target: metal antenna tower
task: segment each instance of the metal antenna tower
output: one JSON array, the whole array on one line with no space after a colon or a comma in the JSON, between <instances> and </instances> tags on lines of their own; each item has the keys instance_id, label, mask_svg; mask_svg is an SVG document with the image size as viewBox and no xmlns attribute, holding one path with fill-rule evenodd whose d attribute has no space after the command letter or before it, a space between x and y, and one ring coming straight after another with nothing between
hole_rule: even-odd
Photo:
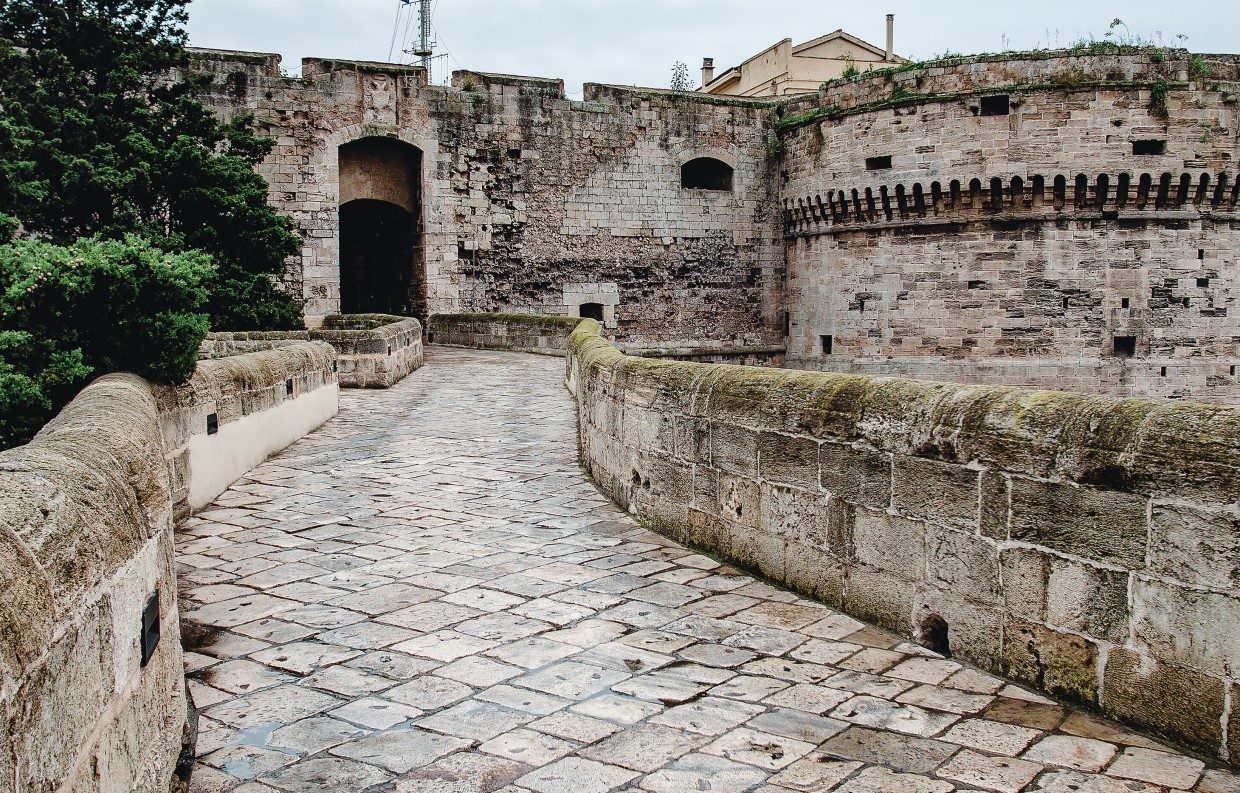
<instances>
[{"instance_id":1,"label":"metal antenna tower","mask_svg":"<svg viewBox=\"0 0 1240 793\"><path fill-rule=\"evenodd\" d=\"M431 37L431 0L418 0L419 12L419 39L414 49L410 50L409 53L421 59L421 65L430 72L434 43ZM412 0L403 0L408 4Z\"/></svg>"}]
</instances>

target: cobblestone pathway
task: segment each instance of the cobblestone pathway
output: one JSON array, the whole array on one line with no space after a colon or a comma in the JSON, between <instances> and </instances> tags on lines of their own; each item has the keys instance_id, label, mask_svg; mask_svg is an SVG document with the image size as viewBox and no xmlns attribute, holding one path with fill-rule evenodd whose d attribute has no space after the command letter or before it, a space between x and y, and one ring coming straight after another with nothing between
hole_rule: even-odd
<instances>
[{"instance_id":1,"label":"cobblestone pathway","mask_svg":"<svg viewBox=\"0 0 1240 793\"><path fill-rule=\"evenodd\" d=\"M186 660L201 719L193 792L334 791L591 793L611 790L920 793L958 790L1147 793L1169 789L1240 791L1234 780L1164 748L878 632L842 615L754 580L644 530L595 491L578 469L573 404L562 386L562 361L545 357L432 349L428 365L391 391L345 392L340 417L255 470L183 527L179 546L183 610L203 630Z\"/></svg>"}]
</instances>

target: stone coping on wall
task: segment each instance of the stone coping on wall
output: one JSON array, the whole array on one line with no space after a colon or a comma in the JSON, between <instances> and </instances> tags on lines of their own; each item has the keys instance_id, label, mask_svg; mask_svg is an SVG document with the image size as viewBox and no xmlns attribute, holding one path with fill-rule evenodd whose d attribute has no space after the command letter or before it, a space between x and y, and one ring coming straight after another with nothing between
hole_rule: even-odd
<instances>
[{"instance_id":1,"label":"stone coping on wall","mask_svg":"<svg viewBox=\"0 0 1240 793\"><path fill-rule=\"evenodd\" d=\"M456 314L434 314L427 320L427 339L429 343L485 349L504 349L560 356L564 356L567 349L569 336L581 321L581 318L528 314L480 313L460 313Z\"/></svg>"},{"instance_id":2,"label":"stone coping on wall","mask_svg":"<svg viewBox=\"0 0 1240 793\"><path fill-rule=\"evenodd\" d=\"M597 484L616 501L663 531L853 614L969 661L1214 757L1240 759L1240 697L1236 697L1240 645L1240 408L872 377L673 362L626 357L600 336L598 324L586 319L572 334L565 378L578 403L582 460Z\"/></svg>"},{"instance_id":3,"label":"stone coping on wall","mask_svg":"<svg viewBox=\"0 0 1240 793\"><path fill-rule=\"evenodd\" d=\"M312 341L279 349L200 363L191 381L179 387L154 385L132 374L110 374L91 383L26 445L0 452L0 783L0 791L84 790L166 792L181 754L187 708L179 629L173 522L219 492L265 457L315 428L336 412L338 401L331 345Z\"/></svg>"},{"instance_id":4,"label":"stone coping on wall","mask_svg":"<svg viewBox=\"0 0 1240 793\"><path fill-rule=\"evenodd\" d=\"M200 359L213 359L263 350L277 349L305 341L323 341L333 346L337 356L336 366L341 387L366 388L389 388L423 365L422 326L416 319L384 314L336 314L324 317L321 327L295 331L212 333L204 340L199 352Z\"/></svg>"},{"instance_id":5,"label":"stone coping on wall","mask_svg":"<svg viewBox=\"0 0 1240 793\"><path fill-rule=\"evenodd\" d=\"M867 72L852 78L841 78L824 83L817 95L789 100L783 107L779 127L784 130L820 120L893 107L900 107L926 102L944 102L987 93L1043 90L1090 91L1102 88L1126 88L1147 89L1157 84L1169 88L1186 88L1197 76L1193 69L1194 60L1206 58L1181 49L1149 47L1107 47L1103 46L954 57ZM1229 83L1240 79L1238 69L1229 74L1211 74L1210 82ZM1210 62L1226 65L1221 59Z\"/></svg>"},{"instance_id":6,"label":"stone coping on wall","mask_svg":"<svg viewBox=\"0 0 1240 793\"><path fill-rule=\"evenodd\" d=\"M29 443L0 453L0 705L0 791L98 790L103 791L167 791L180 751L187 712L177 617L177 593L173 554L171 491L161 438L157 401L150 384L134 375L114 374L95 380ZM162 639L146 661L140 647L145 607L157 596L155 621Z\"/></svg>"},{"instance_id":7,"label":"stone coping on wall","mask_svg":"<svg viewBox=\"0 0 1240 793\"><path fill-rule=\"evenodd\" d=\"M323 341L292 343L278 348L199 362L195 375L184 386L159 388L160 418L172 476L173 501L178 519L208 504L246 471L335 415L339 404L335 349Z\"/></svg>"}]
</instances>

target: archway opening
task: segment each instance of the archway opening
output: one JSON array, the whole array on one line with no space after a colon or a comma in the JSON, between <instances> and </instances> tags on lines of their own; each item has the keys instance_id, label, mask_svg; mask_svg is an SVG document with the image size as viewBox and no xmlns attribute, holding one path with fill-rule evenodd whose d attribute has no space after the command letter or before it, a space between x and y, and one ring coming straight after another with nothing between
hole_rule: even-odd
<instances>
[{"instance_id":1,"label":"archway opening","mask_svg":"<svg viewBox=\"0 0 1240 793\"><path fill-rule=\"evenodd\" d=\"M681 168L682 189L698 189L720 191L733 191L733 168L726 163L714 158L703 157L688 161Z\"/></svg>"},{"instance_id":2,"label":"archway opening","mask_svg":"<svg viewBox=\"0 0 1240 793\"><path fill-rule=\"evenodd\" d=\"M425 320L426 312L424 261L422 253L421 150L392 138L364 138L341 146L339 150L340 200L340 310L345 313L383 313L416 316Z\"/></svg>"}]
</instances>

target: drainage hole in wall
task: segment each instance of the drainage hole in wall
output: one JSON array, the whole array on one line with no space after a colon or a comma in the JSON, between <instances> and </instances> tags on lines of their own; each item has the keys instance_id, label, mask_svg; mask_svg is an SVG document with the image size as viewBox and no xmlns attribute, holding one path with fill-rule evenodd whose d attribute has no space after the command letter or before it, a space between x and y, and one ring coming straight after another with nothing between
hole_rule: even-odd
<instances>
[{"instance_id":1,"label":"drainage hole in wall","mask_svg":"<svg viewBox=\"0 0 1240 793\"><path fill-rule=\"evenodd\" d=\"M917 626L915 637L918 644L947 658L951 657L949 634L949 626L946 620L936 613L930 612L923 615Z\"/></svg>"}]
</instances>

